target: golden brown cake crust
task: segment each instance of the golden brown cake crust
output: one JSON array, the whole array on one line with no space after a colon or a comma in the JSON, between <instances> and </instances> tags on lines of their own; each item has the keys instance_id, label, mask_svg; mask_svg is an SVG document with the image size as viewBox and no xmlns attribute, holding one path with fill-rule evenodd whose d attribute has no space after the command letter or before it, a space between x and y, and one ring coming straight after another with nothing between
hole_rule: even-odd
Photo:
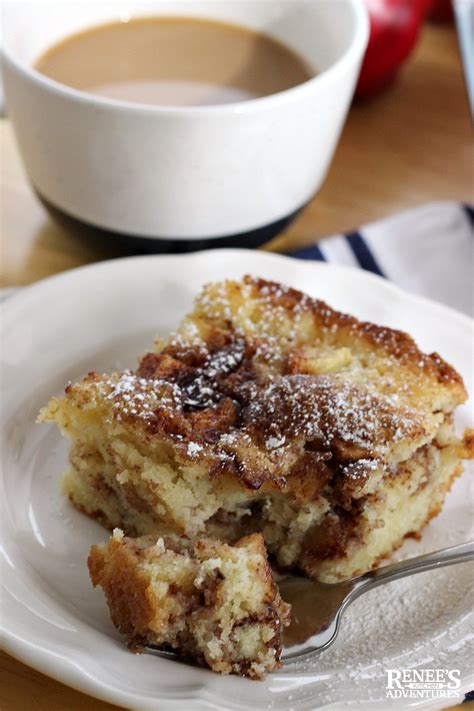
<instances>
[{"instance_id":1,"label":"golden brown cake crust","mask_svg":"<svg viewBox=\"0 0 474 711\"><path fill-rule=\"evenodd\" d=\"M128 636L131 641L130 647L137 648L140 640L145 640L149 623L153 616L154 610L153 602L148 593L149 579L145 573L134 567L133 576L129 573L134 564L135 552L137 548L130 542L129 547L125 547L120 541L110 539L108 555L113 562L113 572L108 566L106 560L99 546L93 546L88 559L89 573L94 586L101 585L105 590L109 603L113 623L120 632Z\"/></svg>"},{"instance_id":2,"label":"golden brown cake crust","mask_svg":"<svg viewBox=\"0 0 474 711\"><path fill-rule=\"evenodd\" d=\"M276 282L272 282L257 278L246 276L243 282L254 287L259 291L268 290L270 308L274 307L283 308L289 312L294 312L295 308L302 307L311 313L318 328L338 332L350 333L352 338L360 338L367 341L374 350L381 351L386 355L395 357L407 366L411 366L418 370L421 367L426 375L433 377L440 382L463 386L462 378L457 371L436 353L427 355L422 353L411 336L404 332L398 330L376 325L370 322L360 321L352 316L335 310L319 299L313 299L303 293L289 287L284 287Z\"/></svg>"}]
</instances>

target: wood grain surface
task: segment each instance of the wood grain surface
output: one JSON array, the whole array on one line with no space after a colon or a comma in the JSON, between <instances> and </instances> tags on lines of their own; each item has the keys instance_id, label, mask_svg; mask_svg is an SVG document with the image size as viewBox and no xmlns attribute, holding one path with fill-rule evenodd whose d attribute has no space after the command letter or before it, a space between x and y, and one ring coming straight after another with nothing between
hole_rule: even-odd
<instances>
[{"instance_id":1,"label":"wood grain surface","mask_svg":"<svg viewBox=\"0 0 474 711\"><path fill-rule=\"evenodd\" d=\"M474 198L474 145L456 37L452 27L427 26L415 53L404 68L397 81L385 94L352 108L327 180L320 192L291 227L266 248L281 250L289 250L325 235L345 231L403 209L429 201L454 199L473 202ZM28 284L55 273L95 261L121 255L120 249L112 244L99 248L88 238L74 233L65 226L54 221L31 190L22 167L9 120L2 120L0 128L1 189L0 193L1 263L1 287ZM118 708L83 695L33 670L5 654L0 654L0 708L4 711L75 711L81 709L104 711ZM472 708L472 704L463 704L463 711Z\"/></svg>"}]
</instances>

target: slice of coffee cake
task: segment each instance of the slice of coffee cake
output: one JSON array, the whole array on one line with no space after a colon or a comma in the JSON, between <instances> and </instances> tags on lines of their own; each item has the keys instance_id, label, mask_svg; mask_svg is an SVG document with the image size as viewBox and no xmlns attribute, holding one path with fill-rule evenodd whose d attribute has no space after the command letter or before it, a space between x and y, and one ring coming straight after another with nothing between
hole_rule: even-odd
<instances>
[{"instance_id":1,"label":"slice of coffee cake","mask_svg":"<svg viewBox=\"0 0 474 711\"><path fill-rule=\"evenodd\" d=\"M193 543L178 536L126 538L118 528L107 544L93 546L88 561L89 570L94 586L100 585L104 590L114 624L120 632L126 635L131 649L139 652L146 644L171 649L181 656L193 658L221 673L234 673L257 678L280 667L282 627L289 623L290 607L281 600L268 562L262 534L256 534L243 538L233 546L200 538Z\"/></svg>"},{"instance_id":2,"label":"slice of coffee cake","mask_svg":"<svg viewBox=\"0 0 474 711\"><path fill-rule=\"evenodd\" d=\"M76 385L67 385L65 397L53 399L40 415L42 421L54 421L72 441L69 467L62 488L78 508L112 528L121 526L129 535L176 533L190 537L201 535L230 542L258 530L263 533L267 547L280 567L299 569L326 582L343 579L367 570L401 544L405 535L418 533L439 510L452 481L462 470L461 458L472 456L472 433L459 440L454 431L453 412L466 398L462 378L436 354L424 355L407 334L359 321L283 285L248 277L239 282L230 281L207 285L197 299L194 310L182 323L177 333L143 357L136 371L106 375L91 373Z\"/></svg>"}]
</instances>

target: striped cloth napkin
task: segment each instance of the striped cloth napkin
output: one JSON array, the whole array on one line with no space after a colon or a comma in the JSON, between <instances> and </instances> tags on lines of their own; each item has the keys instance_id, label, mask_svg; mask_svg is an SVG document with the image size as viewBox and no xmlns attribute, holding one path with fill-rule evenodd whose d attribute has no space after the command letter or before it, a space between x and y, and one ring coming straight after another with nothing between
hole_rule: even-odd
<instances>
[{"instance_id":1,"label":"striped cloth napkin","mask_svg":"<svg viewBox=\"0 0 474 711\"><path fill-rule=\"evenodd\" d=\"M325 261L335 264L360 268L387 278L405 290L438 301L470 316L474 315L473 269L474 265L474 207L452 202L438 202L427 204L370 224L348 234L329 237L302 249L292 252L293 256L303 259Z\"/></svg>"}]
</instances>

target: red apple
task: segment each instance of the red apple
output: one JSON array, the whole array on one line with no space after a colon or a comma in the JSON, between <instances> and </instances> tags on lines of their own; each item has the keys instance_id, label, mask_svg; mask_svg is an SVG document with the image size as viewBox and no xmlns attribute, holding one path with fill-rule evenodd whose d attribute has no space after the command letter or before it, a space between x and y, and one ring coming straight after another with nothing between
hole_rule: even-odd
<instances>
[{"instance_id":1,"label":"red apple","mask_svg":"<svg viewBox=\"0 0 474 711\"><path fill-rule=\"evenodd\" d=\"M373 95L390 83L394 78L400 66L411 53L416 43L421 26L430 7L432 0L365 0L370 18L370 37L356 90L356 97L367 97Z\"/></svg>"}]
</instances>

